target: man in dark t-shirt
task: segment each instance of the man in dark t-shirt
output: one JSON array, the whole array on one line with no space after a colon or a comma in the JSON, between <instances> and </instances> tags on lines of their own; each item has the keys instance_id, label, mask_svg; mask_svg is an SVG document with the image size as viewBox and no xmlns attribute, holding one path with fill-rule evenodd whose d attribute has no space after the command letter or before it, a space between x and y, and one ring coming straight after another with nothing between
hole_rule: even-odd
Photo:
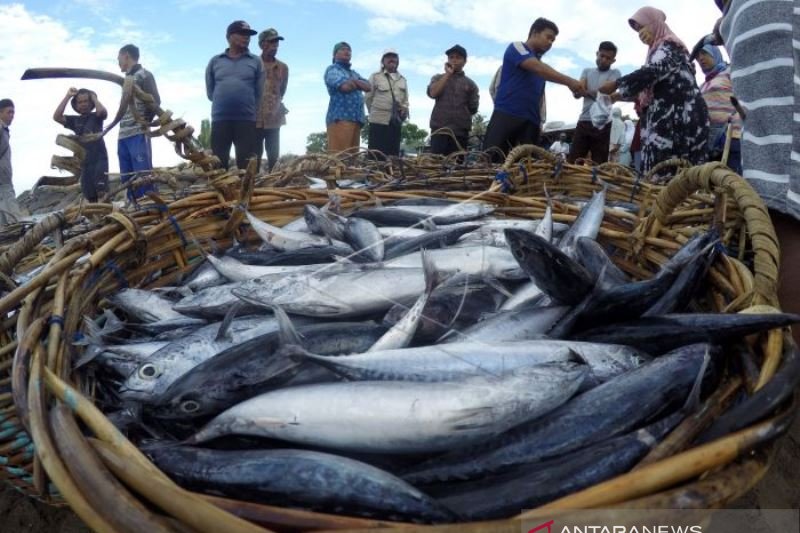
<instances>
[{"instance_id":1,"label":"man in dark t-shirt","mask_svg":"<svg viewBox=\"0 0 800 533\"><path fill-rule=\"evenodd\" d=\"M100 196L108 191L108 157L106 147L102 137L91 135L101 133L103 129L103 122L107 117L107 110L99 101L95 93L87 89L70 88L60 103L53 115L53 119L73 131L78 137L78 141L86 151L85 157L81 167L80 181L82 193L89 202L97 202ZM64 112L68 100L78 115L65 116Z\"/></svg>"}]
</instances>

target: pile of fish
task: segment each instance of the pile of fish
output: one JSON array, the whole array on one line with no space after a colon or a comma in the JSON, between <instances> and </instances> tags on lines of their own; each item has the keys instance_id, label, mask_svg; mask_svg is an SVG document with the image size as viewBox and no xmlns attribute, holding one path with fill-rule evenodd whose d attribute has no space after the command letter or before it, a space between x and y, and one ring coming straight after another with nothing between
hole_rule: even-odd
<instances>
[{"instance_id":1,"label":"pile of fish","mask_svg":"<svg viewBox=\"0 0 800 533\"><path fill-rule=\"evenodd\" d=\"M237 246L220 256L210 256L178 286L151 291L128 289L109 297L102 316L86 320L75 368L93 375L99 385L98 405L146 452L160 469L185 487L249 501L384 519L438 523L506 517L627 471L693 410L727 369L719 346L740 342L744 336L797 322L795 314L686 314L706 292L706 273L723 248L715 232L698 232L649 279L635 282L616 266L596 239L605 211L604 191L589 200L571 227L554 223L550 209L537 221L497 217L486 203L417 199L341 214L334 201L321 209L307 205L303 217L280 229L248 214L249 224L264 242L258 249Z\"/></svg>"}]
</instances>

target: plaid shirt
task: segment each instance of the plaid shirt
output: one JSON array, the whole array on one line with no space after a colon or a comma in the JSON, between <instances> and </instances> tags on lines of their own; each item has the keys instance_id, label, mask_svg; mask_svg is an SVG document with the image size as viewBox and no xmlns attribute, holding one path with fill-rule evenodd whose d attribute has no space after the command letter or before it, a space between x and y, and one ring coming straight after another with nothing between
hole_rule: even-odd
<instances>
[{"instance_id":1,"label":"plaid shirt","mask_svg":"<svg viewBox=\"0 0 800 533\"><path fill-rule=\"evenodd\" d=\"M466 76L463 71L452 75L445 86L443 91L436 100L431 116L430 125L432 131L442 128L451 128L456 136L468 135L472 126L472 115L478 112L479 102L479 90L475 82ZM428 88L428 94L430 97L430 87L445 75L437 74L432 78Z\"/></svg>"},{"instance_id":2,"label":"plaid shirt","mask_svg":"<svg viewBox=\"0 0 800 533\"><path fill-rule=\"evenodd\" d=\"M265 62L262 57L265 79L257 113L256 128L274 129L286 124L285 116L287 111L281 102L287 88L289 73L288 66L277 59L273 62Z\"/></svg>"}]
</instances>

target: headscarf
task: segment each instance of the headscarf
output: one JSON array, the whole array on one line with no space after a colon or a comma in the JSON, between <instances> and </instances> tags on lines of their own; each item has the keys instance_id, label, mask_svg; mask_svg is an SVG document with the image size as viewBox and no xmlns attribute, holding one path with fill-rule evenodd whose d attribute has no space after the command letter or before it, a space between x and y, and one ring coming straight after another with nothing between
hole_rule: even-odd
<instances>
[{"instance_id":1,"label":"headscarf","mask_svg":"<svg viewBox=\"0 0 800 533\"><path fill-rule=\"evenodd\" d=\"M653 35L653 41L649 46L646 60L646 64L649 64L653 54L662 44L668 41L672 42L685 50L688 56L688 49L681 39L672 31L666 23L666 16L664 12L656 8L650 7L642 7L630 17L629 24L633 27L633 22L637 23L640 27L649 27ZM646 108L653 101L653 92L651 87L639 93L637 98L641 107Z\"/></svg>"},{"instance_id":2,"label":"headscarf","mask_svg":"<svg viewBox=\"0 0 800 533\"><path fill-rule=\"evenodd\" d=\"M335 57L338 51L343 48L346 47L352 50L352 47L346 42L342 41L335 44L333 48L333 63L337 63ZM343 67L350 68L350 62L339 62Z\"/></svg>"},{"instance_id":3,"label":"headscarf","mask_svg":"<svg viewBox=\"0 0 800 533\"><path fill-rule=\"evenodd\" d=\"M632 144L633 136L634 136L635 126L632 120L627 119L624 121L625 125L625 143L627 148L630 149L630 145Z\"/></svg>"},{"instance_id":4,"label":"headscarf","mask_svg":"<svg viewBox=\"0 0 800 533\"><path fill-rule=\"evenodd\" d=\"M728 65L725 61L718 47L710 44L708 44L703 46L702 51L710 55L714 61L714 65L711 69L707 71L704 69L703 71L706 76L706 83L712 79L718 74L726 69Z\"/></svg>"}]
</instances>

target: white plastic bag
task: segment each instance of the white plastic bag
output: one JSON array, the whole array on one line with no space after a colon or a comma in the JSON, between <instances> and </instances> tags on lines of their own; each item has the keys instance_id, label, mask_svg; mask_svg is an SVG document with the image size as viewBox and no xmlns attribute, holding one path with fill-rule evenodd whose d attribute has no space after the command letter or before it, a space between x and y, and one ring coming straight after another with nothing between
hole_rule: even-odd
<instances>
[{"instance_id":1,"label":"white plastic bag","mask_svg":"<svg viewBox=\"0 0 800 533\"><path fill-rule=\"evenodd\" d=\"M613 103L609 95L598 93L595 99L589 110L592 123L595 128L602 129L611 121L611 114Z\"/></svg>"}]
</instances>

